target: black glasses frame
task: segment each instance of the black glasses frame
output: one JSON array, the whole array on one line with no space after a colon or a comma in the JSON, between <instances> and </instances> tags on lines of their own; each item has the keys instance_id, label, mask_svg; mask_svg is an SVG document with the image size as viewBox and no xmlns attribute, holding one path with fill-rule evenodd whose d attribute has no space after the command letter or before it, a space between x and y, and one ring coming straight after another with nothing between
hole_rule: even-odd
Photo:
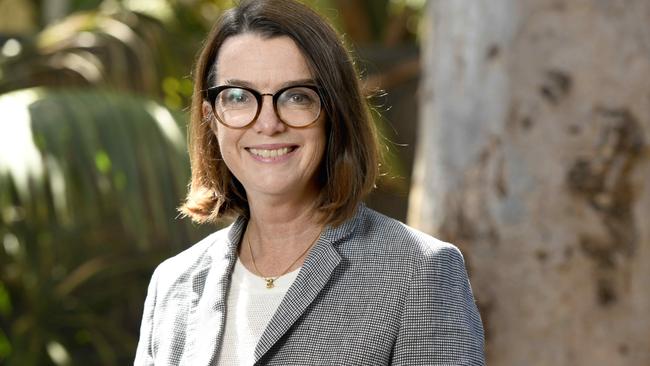
<instances>
[{"instance_id":1,"label":"black glasses frame","mask_svg":"<svg viewBox=\"0 0 650 366\"><path fill-rule=\"evenodd\" d=\"M296 128L305 128L310 126L318 120L323 109L323 100L321 91L319 87L315 85L291 85L280 89L273 93L261 93L254 89L247 87L232 85L224 85L212 87L204 90L204 97L210 104L214 115L218 122L230 128L237 129L243 129L248 127L256 121L261 111L263 100L263 96L271 96L274 110L277 117L281 121L286 125ZM320 101L320 107L319 112L313 121L305 125L295 126L282 119L278 111L277 104L280 95L287 90L298 87L307 88L316 92ZM232 126L221 120L215 110L215 104L218 94L224 90L232 88L241 89L249 92L257 99L257 110L252 120L247 124L243 126Z\"/></svg>"}]
</instances>

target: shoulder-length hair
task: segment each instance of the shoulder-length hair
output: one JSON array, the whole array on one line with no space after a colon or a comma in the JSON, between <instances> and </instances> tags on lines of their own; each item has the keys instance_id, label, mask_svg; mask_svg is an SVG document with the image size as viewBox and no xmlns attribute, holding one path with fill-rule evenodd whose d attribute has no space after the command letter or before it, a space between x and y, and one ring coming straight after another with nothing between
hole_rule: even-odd
<instances>
[{"instance_id":1,"label":"shoulder-length hair","mask_svg":"<svg viewBox=\"0 0 650 366\"><path fill-rule=\"evenodd\" d=\"M368 103L361 91L357 74L350 56L337 34L329 24L310 8L294 0L244 0L221 16L209 34L198 57L194 72L194 86L188 132L189 151L192 171L189 191L180 211L199 223L214 223L224 216L249 215L249 208L244 187L231 173L221 157L217 139L211 127L213 119L203 113L204 91L215 84L215 68L219 50L226 38L245 33L253 33L269 38L287 36L293 39L305 58L315 80L322 90L323 106L326 117L326 147L323 161L317 173L320 185L320 192L316 206L321 213L325 224L338 225L353 215L357 205L374 186L379 170L379 154L376 129L372 120Z\"/></svg>"}]
</instances>

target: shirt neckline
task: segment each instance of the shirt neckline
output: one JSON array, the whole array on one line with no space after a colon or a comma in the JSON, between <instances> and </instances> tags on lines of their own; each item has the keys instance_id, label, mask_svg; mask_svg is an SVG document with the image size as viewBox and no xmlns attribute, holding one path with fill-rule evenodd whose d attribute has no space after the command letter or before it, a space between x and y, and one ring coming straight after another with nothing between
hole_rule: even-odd
<instances>
[{"instance_id":1,"label":"shirt neckline","mask_svg":"<svg viewBox=\"0 0 650 366\"><path fill-rule=\"evenodd\" d=\"M281 276L274 281L274 287L270 289L266 288L266 283L264 278L252 272L246 267L245 267L238 256L233 271L233 276L232 281L237 283L247 289L256 291L261 290L265 293L271 293L286 292L297 277L302 267L300 267L293 271L287 273Z\"/></svg>"}]
</instances>

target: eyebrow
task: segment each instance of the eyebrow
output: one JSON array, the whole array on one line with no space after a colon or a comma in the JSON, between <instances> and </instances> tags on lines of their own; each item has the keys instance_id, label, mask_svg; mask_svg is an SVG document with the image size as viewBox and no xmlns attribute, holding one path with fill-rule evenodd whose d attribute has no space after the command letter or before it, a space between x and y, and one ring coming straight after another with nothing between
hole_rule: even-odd
<instances>
[{"instance_id":1,"label":"eyebrow","mask_svg":"<svg viewBox=\"0 0 650 366\"><path fill-rule=\"evenodd\" d=\"M277 90L287 87L298 85L317 85L314 79L310 78L305 78L307 79L302 79L294 80L282 83ZM247 81L238 79L230 79L225 82L226 85L236 86L240 86L255 89L255 86L251 83Z\"/></svg>"}]
</instances>

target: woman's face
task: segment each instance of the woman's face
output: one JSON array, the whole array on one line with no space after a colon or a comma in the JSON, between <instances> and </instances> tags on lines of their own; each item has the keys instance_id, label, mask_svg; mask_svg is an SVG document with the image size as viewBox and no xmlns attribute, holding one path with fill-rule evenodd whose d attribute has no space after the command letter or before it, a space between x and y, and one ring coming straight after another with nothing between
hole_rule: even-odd
<instances>
[{"instance_id":1,"label":"woman's face","mask_svg":"<svg viewBox=\"0 0 650 366\"><path fill-rule=\"evenodd\" d=\"M250 199L255 196L313 200L319 189L316 182L316 172L323 158L326 143L325 130L325 117L323 112L316 122L305 128L294 128L283 123L275 113L271 96L264 96L262 106L257 120L246 128L234 129L214 121L214 126L222 157L232 173L242 183ZM291 84L315 84L307 63L293 40L288 37L263 38L257 34L248 33L227 38L220 48L217 63L216 85L231 85L248 87L263 93L273 93L282 88ZM204 102L203 109L204 115L211 111L209 104Z\"/></svg>"}]
</instances>

